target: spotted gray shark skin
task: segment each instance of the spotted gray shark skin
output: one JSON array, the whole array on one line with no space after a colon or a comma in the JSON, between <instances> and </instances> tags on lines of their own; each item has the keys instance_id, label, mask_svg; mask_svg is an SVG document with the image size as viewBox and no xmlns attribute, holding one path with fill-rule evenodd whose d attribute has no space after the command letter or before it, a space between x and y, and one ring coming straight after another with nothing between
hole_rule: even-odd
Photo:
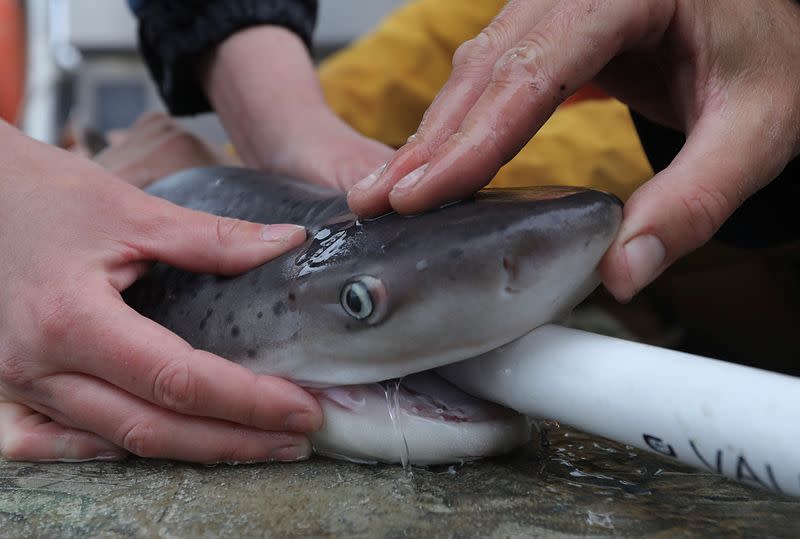
<instances>
[{"instance_id":1,"label":"spotted gray shark skin","mask_svg":"<svg viewBox=\"0 0 800 539\"><path fill-rule=\"evenodd\" d=\"M214 167L184 171L157 182L147 191L188 208L267 224L288 222L307 226L309 237L303 245L238 277L229 278L191 273L159 264L123 294L126 301L144 315L159 322L194 345L243 365L256 372L282 376L313 388L371 383L424 371L470 358L508 343L568 312L599 284L594 270L621 222L621 203L613 196L593 190L559 187L483 190L470 199L415 216L392 214L360 221L349 211L344 193L246 169ZM346 410L358 409L365 396L357 391L333 392L322 394ZM430 409L442 411L442 404L429 394Z\"/></svg>"}]
</instances>

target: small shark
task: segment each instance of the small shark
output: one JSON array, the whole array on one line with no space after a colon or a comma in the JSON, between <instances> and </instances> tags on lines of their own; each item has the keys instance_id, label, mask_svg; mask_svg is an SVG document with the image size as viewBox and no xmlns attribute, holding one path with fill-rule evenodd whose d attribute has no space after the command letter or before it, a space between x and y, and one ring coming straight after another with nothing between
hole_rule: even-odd
<instances>
[{"instance_id":1,"label":"small shark","mask_svg":"<svg viewBox=\"0 0 800 539\"><path fill-rule=\"evenodd\" d=\"M213 352L257 372L286 377L312 390L324 408L325 424L311 439L317 453L353 460L429 464L467 460L509 451L530 439L528 418L508 408L467 395L432 371L494 350L567 313L598 285L595 268L616 234L622 218L622 204L616 197L599 191L568 187L538 187L514 189L486 189L469 198L414 217L390 213L374 219L358 219L349 211L344 193L244 168L212 167L184 171L155 182L147 191L185 207L266 224L287 222L307 226L309 237L303 245L236 278L190 273L160 263L124 293L125 300L142 314L162 324L198 348Z\"/></svg>"}]
</instances>

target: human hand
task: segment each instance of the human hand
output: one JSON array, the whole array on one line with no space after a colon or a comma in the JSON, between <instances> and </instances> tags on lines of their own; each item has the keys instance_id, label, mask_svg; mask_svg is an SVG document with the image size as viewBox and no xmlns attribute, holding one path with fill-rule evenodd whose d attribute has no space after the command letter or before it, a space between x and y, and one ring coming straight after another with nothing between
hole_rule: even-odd
<instances>
[{"instance_id":1,"label":"human hand","mask_svg":"<svg viewBox=\"0 0 800 539\"><path fill-rule=\"evenodd\" d=\"M240 163L233 155L229 155L221 148L217 148L182 128L176 121L166 114L158 112L151 112L140 117L129 129L117 132L109 137L110 145L94 157L94 161L117 177L133 185L143 188L156 180L178 171L194 167L221 165L235 166Z\"/></svg>"},{"instance_id":2,"label":"human hand","mask_svg":"<svg viewBox=\"0 0 800 539\"><path fill-rule=\"evenodd\" d=\"M501 166L514 157L566 97L591 80L649 118L687 133L687 143L671 165L637 190L626 204L622 228L599 267L606 287L620 300L628 300L681 256L705 243L745 199L771 181L800 149L800 9L794 0L733 0L723 3L693 0L587 0L560 2L553 0L512 0L482 33L459 48L454 57L452 75L428 111L417 132L381 173L368 176L348 193L350 206L361 215L375 215L392 207L403 213L413 213L468 195L487 184Z\"/></svg>"},{"instance_id":3,"label":"human hand","mask_svg":"<svg viewBox=\"0 0 800 539\"><path fill-rule=\"evenodd\" d=\"M207 62L204 78L206 91L243 161L246 165L344 190L380 164L387 161L394 152L391 148L359 134L334 114L326 104L312 64L304 45L294 34L280 27L262 26L238 32L221 44Z\"/></svg>"},{"instance_id":4,"label":"human hand","mask_svg":"<svg viewBox=\"0 0 800 539\"><path fill-rule=\"evenodd\" d=\"M4 142L0 164L0 281L4 282L0 295L0 453L7 458L41 460L121 459L128 451L138 455L204 462L294 460L309 455L309 441L300 433L317 429L323 418L315 398L285 379L255 375L245 368L191 346L161 326L141 316L123 302L119 294L147 270L149 261L161 261L187 270L232 275L254 267L303 242L305 231L293 225L261 225L212 216L186 209L147 195L84 159L28 139L6 124L0 124L0 134Z\"/></svg>"}]
</instances>

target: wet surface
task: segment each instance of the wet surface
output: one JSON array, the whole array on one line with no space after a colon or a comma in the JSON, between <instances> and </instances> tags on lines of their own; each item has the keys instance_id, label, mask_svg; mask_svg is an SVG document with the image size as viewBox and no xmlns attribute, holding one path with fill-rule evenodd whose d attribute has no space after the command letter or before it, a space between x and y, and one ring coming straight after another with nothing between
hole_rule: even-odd
<instances>
[{"instance_id":1,"label":"wet surface","mask_svg":"<svg viewBox=\"0 0 800 539\"><path fill-rule=\"evenodd\" d=\"M549 445L538 440L512 455L454 467L415 468L410 476L399 466L366 466L317 458L298 464L209 467L135 459L124 463L36 464L0 461L0 537L221 537L538 537L606 536L613 535L672 537L747 536L800 537L800 500L781 497L709 474L692 471L664 459L574 431L557 427L548 434Z\"/></svg>"}]
</instances>

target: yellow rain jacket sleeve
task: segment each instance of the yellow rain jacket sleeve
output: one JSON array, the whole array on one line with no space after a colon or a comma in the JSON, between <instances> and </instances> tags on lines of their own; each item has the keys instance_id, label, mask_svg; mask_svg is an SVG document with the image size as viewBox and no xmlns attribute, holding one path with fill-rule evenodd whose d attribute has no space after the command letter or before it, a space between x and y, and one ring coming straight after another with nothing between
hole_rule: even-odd
<instances>
[{"instance_id":1,"label":"yellow rain jacket sleeve","mask_svg":"<svg viewBox=\"0 0 800 539\"><path fill-rule=\"evenodd\" d=\"M401 146L416 129L424 113L450 74L452 55L461 43L473 37L491 21L506 2L500 0L412 0L388 16L374 31L322 63L319 72L324 94L334 111L361 133L395 147ZM491 184L496 187L545 184L586 185L613 192L625 200L641 183L653 176L626 107L613 99L595 99L561 107L528 145L500 171Z\"/></svg>"}]
</instances>

